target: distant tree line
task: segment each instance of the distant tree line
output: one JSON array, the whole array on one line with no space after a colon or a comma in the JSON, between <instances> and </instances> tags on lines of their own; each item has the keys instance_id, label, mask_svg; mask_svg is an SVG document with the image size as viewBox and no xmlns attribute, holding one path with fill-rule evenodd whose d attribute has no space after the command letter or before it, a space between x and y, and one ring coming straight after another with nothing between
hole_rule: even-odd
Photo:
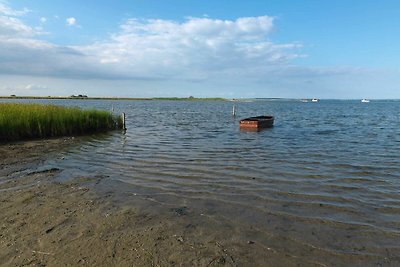
<instances>
[{"instance_id":1,"label":"distant tree line","mask_svg":"<svg viewBox=\"0 0 400 267\"><path fill-rule=\"evenodd\" d=\"M87 98L88 96L87 95L83 95L79 94L80 95L71 95L70 98Z\"/></svg>"}]
</instances>

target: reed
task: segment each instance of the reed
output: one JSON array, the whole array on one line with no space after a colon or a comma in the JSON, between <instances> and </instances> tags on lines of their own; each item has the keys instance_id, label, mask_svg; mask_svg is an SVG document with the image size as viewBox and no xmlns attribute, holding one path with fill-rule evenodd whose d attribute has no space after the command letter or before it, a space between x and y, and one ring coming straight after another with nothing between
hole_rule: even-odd
<instances>
[{"instance_id":1,"label":"reed","mask_svg":"<svg viewBox=\"0 0 400 267\"><path fill-rule=\"evenodd\" d=\"M0 103L0 142L21 140L25 139L44 138L63 136L81 135L123 128L121 118L113 115L107 111L91 110L83 110L79 108L71 107L66 107L51 105L28 104Z\"/></svg>"}]
</instances>

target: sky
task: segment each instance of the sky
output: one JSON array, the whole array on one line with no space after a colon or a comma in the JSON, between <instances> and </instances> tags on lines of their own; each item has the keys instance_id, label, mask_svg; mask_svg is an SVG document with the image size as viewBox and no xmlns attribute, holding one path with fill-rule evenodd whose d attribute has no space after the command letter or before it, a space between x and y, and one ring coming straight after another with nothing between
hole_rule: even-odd
<instances>
[{"instance_id":1,"label":"sky","mask_svg":"<svg viewBox=\"0 0 400 267\"><path fill-rule=\"evenodd\" d=\"M107 0L70 1L54 0L0 0L0 95L49 96L65 96L81 94L104 97L212 97L235 98L263 97L356 99L360 98L381 99L400 99L400 0L338 0L332 1L310 0L250 0L246 1L230 0L207 1L191 0L133 0L129 1Z\"/></svg>"}]
</instances>

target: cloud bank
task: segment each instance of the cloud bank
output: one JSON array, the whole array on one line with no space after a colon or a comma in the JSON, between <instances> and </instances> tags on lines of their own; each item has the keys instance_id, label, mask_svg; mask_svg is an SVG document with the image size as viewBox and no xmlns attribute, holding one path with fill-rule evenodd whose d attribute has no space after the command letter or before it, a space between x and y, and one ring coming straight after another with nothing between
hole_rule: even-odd
<instances>
[{"instance_id":1,"label":"cloud bank","mask_svg":"<svg viewBox=\"0 0 400 267\"><path fill-rule=\"evenodd\" d=\"M148 20L130 19L120 26L120 31L112 35L109 40L78 49L87 55L99 58L99 62L105 66L112 66L124 75L129 76L188 79L200 80L224 74L237 75L239 70L244 74L246 70L250 72L270 66L282 64L292 59L300 56L295 51L301 46L297 44L275 44L267 39L273 28L273 18L268 16L240 18L236 20L221 20L205 18L189 18L181 23L173 21L161 20Z\"/></svg>"},{"instance_id":2,"label":"cloud bank","mask_svg":"<svg viewBox=\"0 0 400 267\"><path fill-rule=\"evenodd\" d=\"M198 81L224 76L251 75L267 71L269 67L285 64L291 60L301 56L297 51L302 47L297 43L278 44L269 40L269 36L274 28L274 18L269 16L245 17L234 20L223 20L207 18L187 18L181 22L157 19L142 20L135 18L128 19L121 25L116 33L110 35L108 39L96 43L79 46L62 46L53 44L40 39L41 32L23 23L20 17L24 15L26 11L13 10L0 3L0 73L10 74L44 76L81 79L144 79L149 80L172 79ZM77 22L74 16L66 19L67 26L78 26Z\"/></svg>"},{"instance_id":3,"label":"cloud bank","mask_svg":"<svg viewBox=\"0 0 400 267\"><path fill-rule=\"evenodd\" d=\"M69 46L57 45L43 39L42 27L32 27L23 22L23 17L31 11L27 9L13 10L0 0L0 77L12 84L16 91L30 92L34 91L50 93L52 89L45 83L52 83L52 86L65 87L58 92L67 92L65 84L71 84L71 88L94 88L90 93L100 95L110 95L110 92L99 93L101 86L120 85L124 90L122 95L147 96L138 91L144 88L155 94L179 95L179 87L184 94L197 95L237 96L241 94L248 97L312 97L320 95L321 90L332 91L331 95L324 93L329 97L336 97L331 85L341 87L342 93L349 95L350 90L355 96L372 84L371 79L382 82L383 77L388 77L394 84L398 84L398 73L371 72L363 69L340 67L325 68L296 66L295 59L305 57L301 44L296 42L278 43L273 41L272 36L275 29L275 18L271 16L242 17L230 20L215 19L207 17L188 17L181 21L131 18L121 23L118 28L105 39L83 45ZM65 19L66 27L81 27L73 16ZM16 75L25 79L25 84L19 85L9 77ZM48 25L46 17L39 17L40 26ZM0 92L6 95L11 87L6 84ZM360 88L353 88L356 81ZM367 94L362 96L372 98Z\"/></svg>"}]
</instances>

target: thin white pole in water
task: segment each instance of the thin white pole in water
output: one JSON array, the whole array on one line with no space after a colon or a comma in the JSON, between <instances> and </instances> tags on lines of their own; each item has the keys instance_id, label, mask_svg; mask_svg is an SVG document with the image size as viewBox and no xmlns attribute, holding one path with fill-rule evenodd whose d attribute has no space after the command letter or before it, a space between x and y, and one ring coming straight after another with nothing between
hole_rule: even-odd
<instances>
[{"instance_id":1,"label":"thin white pole in water","mask_svg":"<svg viewBox=\"0 0 400 267\"><path fill-rule=\"evenodd\" d=\"M233 106L232 113L233 117L237 116L236 115L236 108L234 104Z\"/></svg>"},{"instance_id":2,"label":"thin white pole in water","mask_svg":"<svg viewBox=\"0 0 400 267\"><path fill-rule=\"evenodd\" d=\"M127 114L123 113L121 115L122 120L122 124L123 130L126 130L126 115Z\"/></svg>"}]
</instances>

